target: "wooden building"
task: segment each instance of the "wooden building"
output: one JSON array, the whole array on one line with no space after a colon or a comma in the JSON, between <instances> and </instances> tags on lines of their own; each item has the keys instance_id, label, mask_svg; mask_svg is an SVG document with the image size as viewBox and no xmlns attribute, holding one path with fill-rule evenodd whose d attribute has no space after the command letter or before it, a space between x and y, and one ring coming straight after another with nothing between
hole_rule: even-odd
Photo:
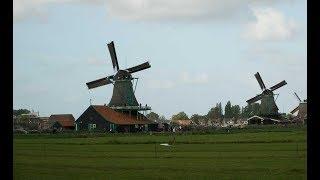
<instances>
[{"instance_id":1,"label":"wooden building","mask_svg":"<svg viewBox=\"0 0 320 180\"><path fill-rule=\"evenodd\" d=\"M72 114L54 114L49 117L50 128L51 127L52 129L69 130L74 130L75 128L75 119Z\"/></svg>"},{"instance_id":2,"label":"wooden building","mask_svg":"<svg viewBox=\"0 0 320 180\"><path fill-rule=\"evenodd\" d=\"M127 132L150 131L155 131L157 128L157 123L154 122L146 118L143 114L137 113L137 114L121 112L115 110L105 105L90 105L85 111L76 121L76 129L82 131L88 131L86 130L92 131L115 132Z\"/></svg>"}]
</instances>

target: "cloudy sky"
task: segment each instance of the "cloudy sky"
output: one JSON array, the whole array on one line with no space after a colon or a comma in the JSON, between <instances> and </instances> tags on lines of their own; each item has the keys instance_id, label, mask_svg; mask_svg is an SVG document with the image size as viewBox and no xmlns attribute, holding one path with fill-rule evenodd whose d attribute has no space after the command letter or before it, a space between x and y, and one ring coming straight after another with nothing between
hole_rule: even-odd
<instances>
[{"instance_id":1,"label":"cloudy sky","mask_svg":"<svg viewBox=\"0 0 320 180\"><path fill-rule=\"evenodd\" d=\"M24 108L39 111L41 116L48 116L55 113L72 113L77 119L89 105L91 98L94 105L108 103L112 94L112 86L105 86L91 90L87 89L85 83L114 73L106 44L113 40L115 44L120 68L127 68L149 60L152 68L133 74L139 78L136 93L139 103L151 105L154 111L164 115L168 118L180 111L185 111L189 116L195 113L206 114L211 107L220 101L224 106L229 99L234 104L245 106L246 100L261 92L254 75L258 70L268 88L283 80L289 84L275 91L280 94L276 101L281 112L288 112L298 104L292 92L297 92L301 99L307 98L307 64L306 17L307 11L306 0L162 0L13 0L13 40L13 109Z\"/></svg>"}]
</instances>

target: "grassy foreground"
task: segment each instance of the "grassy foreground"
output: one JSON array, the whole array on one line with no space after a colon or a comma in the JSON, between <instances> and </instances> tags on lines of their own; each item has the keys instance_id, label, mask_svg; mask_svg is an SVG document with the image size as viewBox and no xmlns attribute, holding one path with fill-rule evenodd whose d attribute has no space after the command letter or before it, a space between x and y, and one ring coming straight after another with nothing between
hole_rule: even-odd
<instances>
[{"instance_id":1,"label":"grassy foreground","mask_svg":"<svg viewBox=\"0 0 320 180\"><path fill-rule=\"evenodd\" d=\"M173 134L155 135L146 134L126 135L109 135L94 137L64 137L60 135L18 135L14 137L14 155L13 159L14 173L14 179L140 179L306 179L306 129L294 129L283 131L222 133L218 134L185 134L175 135L176 144L170 147L160 146L160 143L166 143L173 139Z\"/></svg>"}]
</instances>

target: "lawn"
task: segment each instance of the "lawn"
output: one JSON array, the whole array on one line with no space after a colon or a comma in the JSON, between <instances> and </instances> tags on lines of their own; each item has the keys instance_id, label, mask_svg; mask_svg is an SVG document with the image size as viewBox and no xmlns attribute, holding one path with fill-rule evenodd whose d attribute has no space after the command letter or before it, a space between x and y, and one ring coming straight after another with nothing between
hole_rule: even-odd
<instances>
[{"instance_id":1,"label":"lawn","mask_svg":"<svg viewBox=\"0 0 320 180\"><path fill-rule=\"evenodd\" d=\"M241 132L198 134L123 134L102 135L85 137L54 134L50 135L14 135L14 155L13 159L14 173L14 179L141 179L306 179L306 129L296 129L281 131ZM174 138L176 143L170 147L160 146L160 143L166 143Z\"/></svg>"}]
</instances>

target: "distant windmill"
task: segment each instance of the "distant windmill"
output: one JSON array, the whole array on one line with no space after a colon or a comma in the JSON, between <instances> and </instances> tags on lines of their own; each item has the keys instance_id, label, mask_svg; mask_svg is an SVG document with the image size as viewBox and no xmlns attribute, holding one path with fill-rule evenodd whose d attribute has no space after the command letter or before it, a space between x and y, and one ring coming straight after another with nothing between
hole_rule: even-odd
<instances>
[{"instance_id":1,"label":"distant windmill","mask_svg":"<svg viewBox=\"0 0 320 180\"><path fill-rule=\"evenodd\" d=\"M278 108L275 102L274 95L273 91L274 91L287 84L288 83L284 80L275 85L268 89L266 87L258 71L255 75L256 78L259 84L262 91L262 93L246 101L249 104L251 104L260 100L261 100L260 109L260 114L262 117L273 118L279 118Z\"/></svg>"},{"instance_id":2,"label":"distant windmill","mask_svg":"<svg viewBox=\"0 0 320 180\"><path fill-rule=\"evenodd\" d=\"M306 99L303 101L300 99L298 95L294 92L294 94L297 99L299 103L300 104L289 113L293 114L297 112L298 112L297 117L296 115L297 120L305 122L304 121L306 120L307 116L307 99Z\"/></svg>"}]
</instances>

